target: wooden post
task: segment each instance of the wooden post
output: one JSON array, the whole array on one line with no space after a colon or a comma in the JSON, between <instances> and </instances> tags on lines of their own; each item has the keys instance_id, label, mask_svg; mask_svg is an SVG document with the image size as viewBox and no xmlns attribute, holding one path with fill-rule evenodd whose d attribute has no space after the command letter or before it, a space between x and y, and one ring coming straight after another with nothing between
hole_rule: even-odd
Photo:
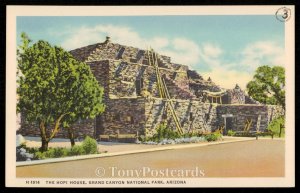
<instances>
[{"instance_id":1,"label":"wooden post","mask_svg":"<svg viewBox=\"0 0 300 193\"><path fill-rule=\"evenodd\" d=\"M228 133L227 132L226 123L226 117L224 117L224 134Z\"/></svg>"},{"instance_id":2,"label":"wooden post","mask_svg":"<svg viewBox=\"0 0 300 193\"><path fill-rule=\"evenodd\" d=\"M281 137L282 131L282 124L280 124L280 125L279 138Z\"/></svg>"},{"instance_id":3,"label":"wooden post","mask_svg":"<svg viewBox=\"0 0 300 193\"><path fill-rule=\"evenodd\" d=\"M136 133L136 143L138 141L138 137L139 133L137 128Z\"/></svg>"}]
</instances>

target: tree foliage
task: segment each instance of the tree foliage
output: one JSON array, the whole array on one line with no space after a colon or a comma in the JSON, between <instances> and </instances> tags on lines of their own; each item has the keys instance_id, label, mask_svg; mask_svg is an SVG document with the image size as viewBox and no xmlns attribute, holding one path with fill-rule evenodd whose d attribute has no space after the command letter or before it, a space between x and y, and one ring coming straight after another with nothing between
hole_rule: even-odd
<instances>
[{"instance_id":1,"label":"tree foliage","mask_svg":"<svg viewBox=\"0 0 300 193\"><path fill-rule=\"evenodd\" d=\"M285 70L283 67L277 66L272 67L268 66L260 66L262 67L258 67L252 81L250 81L247 85L247 89L249 96L258 101L265 104L279 105L285 108Z\"/></svg>"},{"instance_id":2,"label":"tree foliage","mask_svg":"<svg viewBox=\"0 0 300 193\"><path fill-rule=\"evenodd\" d=\"M284 136L285 128L285 116L281 116L277 117L278 118L272 120L269 124L267 130L269 130L273 132L274 132L275 135L279 137Z\"/></svg>"},{"instance_id":3,"label":"tree foliage","mask_svg":"<svg viewBox=\"0 0 300 193\"><path fill-rule=\"evenodd\" d=\"M17 93L19 96L19 101L17 107L17 111L22 113L27 121L38 124L40 128L41 136L43 145L42 149L46 150L48 143L57 133L63 127L68 127L79 119L93 118L100 113L104 111L104 105L102 102L103 88L101 88L92 73L89 67L85 63L75 60L70 53L57 46L51 46L48 42L41 40L30 46L31 41L25 33L22 33L22 44L18 50L18 84ZM46 129L52 126L50 134Z\"/></svg>"}]
</instances>

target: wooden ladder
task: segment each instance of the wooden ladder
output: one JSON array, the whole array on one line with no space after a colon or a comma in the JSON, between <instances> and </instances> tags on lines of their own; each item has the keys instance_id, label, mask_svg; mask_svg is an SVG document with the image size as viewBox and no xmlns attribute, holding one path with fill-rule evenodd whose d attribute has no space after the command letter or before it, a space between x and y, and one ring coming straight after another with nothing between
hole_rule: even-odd
<instances>
[{"instance_id":1,"label":"wooden ladder","mask_svg":"<svg viewBox=\"0 0 300 193\"><path fill-rule=\"evenodd\" d=\"M181 134L183 134L183 129L181 128L177 114L176 114L172 99L170 97L166 84L164 80L160 75L158 65L158 60L157 53L153 53L155 52L151 49L151 54L149 50L147 50L149 65L150 65L154 64L157 81L157 83L159 91L160 98L164 98L167 99L167 104L170 108L171 113L174 121L175 122L177 131Z\"/></svg>"}]
</instances>

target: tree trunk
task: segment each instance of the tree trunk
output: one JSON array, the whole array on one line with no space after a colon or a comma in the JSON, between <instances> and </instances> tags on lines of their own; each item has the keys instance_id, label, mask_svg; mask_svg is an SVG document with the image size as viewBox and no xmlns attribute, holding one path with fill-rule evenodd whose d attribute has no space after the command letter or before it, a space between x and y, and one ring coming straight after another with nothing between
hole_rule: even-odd
<instances>
[{"instance_id":1,"label":"tree trunk","mask_svg":"<svg viewBox=\"0 0 300 193\"><path fill-rule=\"evenodd\" d=\"M74 134L73 129L69 128L68 129L68 133L71 144L71 148L72 147L75 145Z\"/></svg>"},{"instance_id":2,"label":"tree trunk","mask_svg":"<svg viewBox=\"0 0 300 193\"><path fill-rule=\"evenodd\" d=\"M44 123L43 120L40 124L40 134L41 136L42 144L41 148L40 148L42 152L47 151L48 149L48 144L49 140L47 139L46 132L46 128Z\"/></svg>"},{"instance_id":3,"label":"tree trunk","mask_svg":"<svg viewBox=\"0 0 300 193\"><path fill-rule=\"evenodd\" d=\"M48 150L48 141L43 139L42 138L42 142L41 151L43 152Z\"/></svg>"},{"instance_id":4,"label":"tree trunk","mask_svg":"<svg viewBox=\"0 0 300 193\"><path fill-rule=\"evenodd\" d=\"M55 135L59 132L60 128L60 122L65 115L69 113L66 113L61 115L60 116L55 122L54 128L50 136L48 137L47 138L46 129L45 122L43 121L40 122L40 134L42 141L41 151L44 152L42 151L46 151L48 150L48 146L49 140L50 142L52 138L56 136Z\"/></svg>"}]
</instances>

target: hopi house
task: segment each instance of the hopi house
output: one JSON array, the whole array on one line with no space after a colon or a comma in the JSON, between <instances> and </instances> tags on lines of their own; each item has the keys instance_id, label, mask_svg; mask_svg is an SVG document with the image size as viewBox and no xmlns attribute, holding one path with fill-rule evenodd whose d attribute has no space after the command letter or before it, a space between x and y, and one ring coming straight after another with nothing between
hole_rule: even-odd
<instances>
[{"instance_id":1,"label":"hopi house","mask_svg":"<svg viewBox=\"0 0 300 193\"><path fill-rule=\"evenodd\" d=\"M146 136L150 136L154 134L158 125L165 122L169 128L176 129L176 125L164 98L159 97L156 72L154 66L149 63L149 56L147 50L122 45L114 43L113 44L108 37L105 42L87 46L70 51L70 52L77 60L82 61L89 65L94 75L100 84L104 89L104 101L107 106L105 112L94 119L80 120L72 126L74 128L76 137L82 137L88 135L97 138L101 135L120 134L136 134ZM204 80L202 76L195 71L190 70L186 65L174 63L169 56L158 55L158 59L159 75L164 78L168 92L172 99L175 111L180 125L184 132L199 132L208 133L214 131L224 124L227 131L230 129L237 131L243 130L247 121L252 120L249 131L265 131L271 120L283 113L282 109L277 106L260 104L245 94L237 84L234 89L223 89L216 85L211 78ZM18 131L18 133L29 136L39 136L39 127L32 124L27 123L21 119L21 127ZM68 137L67 132L63 129L58 133L58 137Z\"/></svg>"}]
</instances>

